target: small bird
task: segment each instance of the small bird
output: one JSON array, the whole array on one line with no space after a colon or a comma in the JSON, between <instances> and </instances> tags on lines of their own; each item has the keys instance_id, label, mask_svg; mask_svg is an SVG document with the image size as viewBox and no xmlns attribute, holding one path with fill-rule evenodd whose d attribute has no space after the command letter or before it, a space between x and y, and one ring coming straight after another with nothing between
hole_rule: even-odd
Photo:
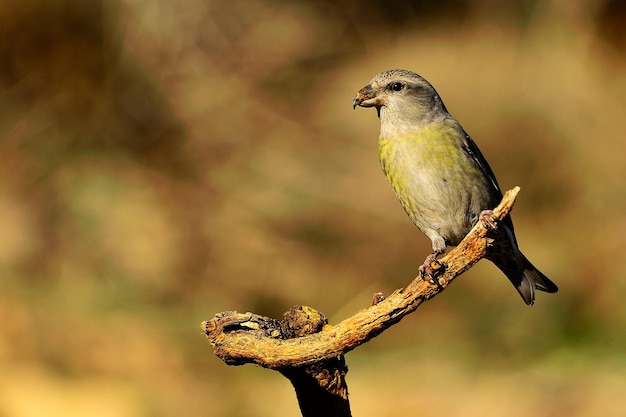
<instances>
[{"instance_id":1,"label":"small bird","mask_svg":"<svg viewBox=\"0 0 626 417\"><path fill-rule=\"evenodd\" d=\"M379 142L379 158L386 177L411 221L431 240L433 251L419 270L432 275L430 265L449 245L457 246L479 219L489 225L491 210L502 200L502 193L492 170L475 143L455 118L451 116L434 87L425 79L412 71L396 69L377 74L369 84L361 89L353 100L353 107L375 107L381 123ZM511 217L507 216L503 221L504 239L497 239L487 256L507 277L515 287L527 305L533 305L535 298L535 289L554 294L559 288L531 264L518 248Z\"/></svg>"}]
</instances>

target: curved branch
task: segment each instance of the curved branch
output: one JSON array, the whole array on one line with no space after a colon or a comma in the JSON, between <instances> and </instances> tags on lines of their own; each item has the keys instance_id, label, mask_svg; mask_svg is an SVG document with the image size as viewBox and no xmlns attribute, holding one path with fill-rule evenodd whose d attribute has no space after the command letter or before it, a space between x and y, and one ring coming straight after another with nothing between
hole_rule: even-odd
<instances>
[{"instance_id":1,"label":"curved branch","mask_svg":"<svg viewBox=\"0 0 626 417\"><path fill-rule=\"evenodd\" d=\"M493 210L494 229L488 229L479 221L460 244L432 265L438 284L418 276L405 288L394 291L390 296L359 312L335 325L327 325L324 316L310 308L305 308L304 320L295 325L286 318L281 321L248 313L226 312L218 314L211 320L203 322L201 326L217 356L228 364L237 365L252 363L268 368L279 369L309 365L339 357L376 336L446 288L455 278L467 270L486 255L487 250L497 236L497 230L501 220L505 218L513 207L519 187L506 192L500 205ZM303 329L298 335L289 332L294 326Z\"/></svg>"}]
</instances>

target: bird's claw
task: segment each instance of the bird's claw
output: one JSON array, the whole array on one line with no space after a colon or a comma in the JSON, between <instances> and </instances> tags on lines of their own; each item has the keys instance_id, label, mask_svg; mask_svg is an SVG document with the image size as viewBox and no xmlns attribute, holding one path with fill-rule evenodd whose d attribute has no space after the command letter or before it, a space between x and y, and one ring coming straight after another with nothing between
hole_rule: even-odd
<instances>
[{"instance_id":1,"label":"bird's claw","mask_svg":"<svg viewBox=\"0 0 626 417\"><path fill-rule=\"evenodd\" d=\"M492 231L496 229L496 224L494 220L494 215L492 210L483 210L479 215L479 220L481 223L487 230Z\"/></svg>"},{"instance_id":2,"label":"bird's claw","mask_svg":"<svg viewBox=\"0 0 626 417\"><path fill-rule=\"evenodd\" d=\"M424 262L419 268L419 275L425 280L428 276L428 281L436 286L440 289L444 289L443 288L439 281L438 276L442 273L443 269L443 265L436 259L439 253L435 252L427 256ZM436 264L435 268L433 268L433 264Z\"/></svg>"}]
</instances>

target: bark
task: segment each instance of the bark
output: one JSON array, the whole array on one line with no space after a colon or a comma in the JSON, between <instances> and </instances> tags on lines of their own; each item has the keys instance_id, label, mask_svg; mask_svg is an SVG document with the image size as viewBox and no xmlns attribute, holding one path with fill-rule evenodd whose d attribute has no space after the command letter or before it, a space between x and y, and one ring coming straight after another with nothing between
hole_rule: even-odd
<instances>
[{"instance_id":1,"label":"bark","mask_svg":"<svg viewBox=\"0 0 626 417\"><path fill-rule=\"evenodd\" d=\"M385 298L380 294L374 294L373 305L334 325L330 325L322 314L309 307L297 306L289 310L281 320L261 316L251 313L224 312L200 324L215 354L227 364L234 365L253 363L263 367L277 370L291 381L296 391L302 414L306 417L321 416L351 417L345 379L347 369L343 355L360 345L375 337L445 289L454 279L467 270L486 255L489 248L498 237L498 227L513 207L519 186L506 193L500 205L493 210L494 229L487 228L481 221L471 230L461 243L446 255L431 264L434 278L418 276L405 288L397 290Z\"/></svg>"}]
</instances>

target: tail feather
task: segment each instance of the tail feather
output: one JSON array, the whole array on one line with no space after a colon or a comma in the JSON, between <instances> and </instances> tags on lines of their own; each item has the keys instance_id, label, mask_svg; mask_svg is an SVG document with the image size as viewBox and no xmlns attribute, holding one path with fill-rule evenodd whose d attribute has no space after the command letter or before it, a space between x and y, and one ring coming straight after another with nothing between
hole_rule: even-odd
<instances>
[{"instance_id":1,"label":"tail feather","mask_svg":"<svg viewBox=\"0 0 626 417\"><path fill-rule=\"evenodd\" d=\"M535 300L535 290L538 290L550 293L556 293L558 289L557 285L548 278L536 268L531 263L521 252L518 247L514 234L510 217L506 217L509 219L509 225L505 224L504 231L508 235L508 239L502 239L496 242L491 251L488 257L507 277L515 287L522 298L527 305L533 305Z\"/></svg>"},{"instance_id":2,"label":"tail feather","mask_svg":"<svg viewBox=\"0 0 626 417\"><path fill-rule=\"evenodd\" d=\"M515 287L522 298L527 305L533 305L535 300L535 289L549 293L556 293L558 290L558 286L537 269L524 257L524 265L523 269L509 269L498 263L495 264L507 277Z\"/></svg>"},{"instance_id":3,"label":"tail feather","mask_svg":"<svg viewBox=\"0 0 626 417\"><path fill-rule=\"evenodd\" d=\"M528 276L535 283L535 288L544 292L551 293L555 293L559 291L557 285L548 278L542 273L533 266L532 264L528 263L530 268L524 269L524 276Z\"/></svg>"}]
</instances>

